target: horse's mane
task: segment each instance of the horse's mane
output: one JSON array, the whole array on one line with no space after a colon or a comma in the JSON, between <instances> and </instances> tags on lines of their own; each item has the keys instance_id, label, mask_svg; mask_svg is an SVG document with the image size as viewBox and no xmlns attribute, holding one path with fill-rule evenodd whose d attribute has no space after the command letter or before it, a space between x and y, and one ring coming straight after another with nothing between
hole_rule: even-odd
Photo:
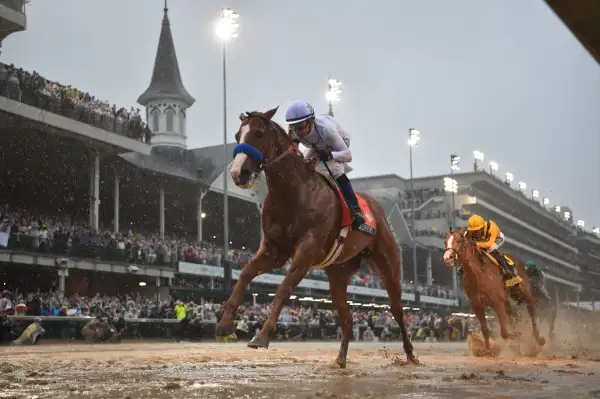
<instances>
[{"instance_id":1,"label":"horse's mane","mask_svg":"<svg viewBox=\"0 0 600 399\"><path fill-rule=\"evenodd\" d=\"M248 117L257 117L266 122L272 126L278 135L279 134L284 139L287 145L294 145L296 148L298 143L295 143L282 126L274 120L266 118L264 113L259 111L249 111L245 113ZM317 174L318 172L310 167L305 163L303 163L309 173ZM301 152L298 153L301 154Z\"/></svg>"},{"instance_id":2,"label":"horse's mane","mask_svg":"<svg viewBox=\"0 0 600 399\"><path fill-rule=\"evenodd\" d=\"M449 231L449 233L458 233L462 236L464 236L466 232L466 228L465 227L461 227L457 229L452 229L452 226Z\"/></svg>"},{"instance_id":3,"label":"horse's mane","mask_svg":"<svg viewBox=\"0 0 600 399\"><path fill-rule=\"evenodd\" d=\"M286 141L290 143L291 145L292 141L288 134L286 132L284 128L278 123L271 119L267 119L264 113L259 111L247 111L246 113L247 117L257 117L271 124L275 129L275 131L279 133L285 137Z\"/></svg>"}]
</instances>

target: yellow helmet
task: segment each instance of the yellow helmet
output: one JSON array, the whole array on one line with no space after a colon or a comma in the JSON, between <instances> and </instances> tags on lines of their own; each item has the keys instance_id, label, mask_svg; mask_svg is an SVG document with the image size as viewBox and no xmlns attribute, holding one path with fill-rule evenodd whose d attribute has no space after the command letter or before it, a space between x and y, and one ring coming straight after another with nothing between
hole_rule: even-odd
<instances>
[{"instance_id":1,"label":"yellow helmet","mask_svg":"<svg viewBox=\"0 0 600 399\"><path fill-rule=\"evenodd\" d=\"M468 230L471 231L479 230L484 227L486 222L485 221L481 216L477 215L472 215L468 220Z\"/></svg>"}]
</instances>

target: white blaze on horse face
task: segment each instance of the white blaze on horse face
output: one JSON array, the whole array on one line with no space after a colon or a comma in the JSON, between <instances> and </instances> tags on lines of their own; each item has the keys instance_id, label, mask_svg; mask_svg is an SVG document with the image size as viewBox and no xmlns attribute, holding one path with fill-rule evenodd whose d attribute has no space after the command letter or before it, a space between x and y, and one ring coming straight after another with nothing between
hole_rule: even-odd
<instances>
[{"instance_id":1,"label":"white blaze on horse face","mask_svg":"<svg viewBox=\"0 0 600 399\"><path fill-rule=\"evenodd\" d=\"M454 237L452 234L448 239L446 247L446 251L444 253L443 257L444 261L448 261L450 259L451 255L450 249L453 249L453 245Z\"/></svg>"},{"instance_id":2,"label":"white blaze on horse face","mask_svg":"<svg viewBox=\"0 0 600 399\"><path fill-rule=\"evenodd\" d=\"M241 170L244 163L248 158L248 155L244 153L238 153L235 157L231 169L231 175L234 181L238 179L241 174ZM241 127L239 144L245 143L246 137L250 130L250 128L248 124Z\"/></svg>"}]
</instances>

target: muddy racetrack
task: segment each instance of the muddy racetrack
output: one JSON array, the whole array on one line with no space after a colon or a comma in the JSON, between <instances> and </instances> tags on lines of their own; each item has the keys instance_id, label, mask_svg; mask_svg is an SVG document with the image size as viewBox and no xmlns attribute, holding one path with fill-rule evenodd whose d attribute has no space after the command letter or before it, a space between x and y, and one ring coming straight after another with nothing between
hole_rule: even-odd
<instances>
[{"instance_id":1,"label":"muddy racetrack","mask_svg":"<svg viewBox=\"0 0 600 399\"><path fill-rule=\"evenodd\" d=\"M416 348L422 362L419 366L402 365L394 356L405 359L400 343L352 343L347 370L339 370L333 362L340 344L333 342L274 342L269 350L251 350L243 343L125 343L120 344L74 345L44 343L36 347L0 347L0 398L296 398L387 398L410 397L443 398L551 398L577 398L600 397L600 359L589 356L584 358L566 353L551 356L540 354L536 359L502 357L497 359L477 358L471 356L465 343L417 343Z\"/></svg>"}]
</instances>

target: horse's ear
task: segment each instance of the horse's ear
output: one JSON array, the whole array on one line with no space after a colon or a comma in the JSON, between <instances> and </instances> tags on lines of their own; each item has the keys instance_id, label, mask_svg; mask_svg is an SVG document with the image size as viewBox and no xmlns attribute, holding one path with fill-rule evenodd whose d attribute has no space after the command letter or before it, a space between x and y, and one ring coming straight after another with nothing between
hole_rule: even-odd
<instances>
[{"instance_id":1,"label":"horse's ear","mask_svg":"<svg viewBox=\"0 0 600 399\"><path fill-rule=\"evenodd\" d=\"M452 226L449 226L449 233L452 233L453 231L453 230Z\"/></svg>"},{"instance_id":2,"label":"horse's ear","mask_svg":"<svg viewBox=\"0 0 600 399\"><path fill-rule=\"evenodd\" d=\"M243 122L247 117L246 114L242 113L239 115L239 119Z\"/></svg>"},{"instance_id":3,"label":"horse's ear","mask_svg":"<svg viewBox=\"0 0 600 399\"><path fill-rule=\"evenodd\" d=\"M264 113L264 115L267 119L271 120L276 113L279 107L279 106L276 107Z\"/></svg>"}]
</instances>

